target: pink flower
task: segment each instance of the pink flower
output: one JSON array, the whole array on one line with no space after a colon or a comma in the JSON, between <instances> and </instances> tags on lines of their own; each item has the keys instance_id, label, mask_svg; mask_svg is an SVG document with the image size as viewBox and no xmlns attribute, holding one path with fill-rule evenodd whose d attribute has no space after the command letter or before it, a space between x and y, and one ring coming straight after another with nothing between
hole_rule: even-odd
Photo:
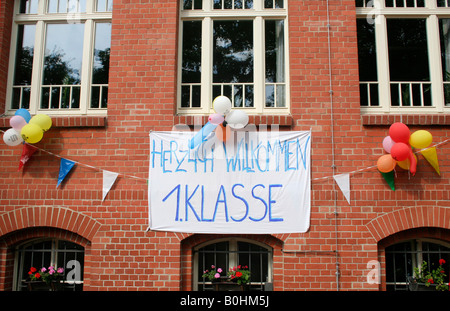
<instances>
[{"instance_id":1,"label":"pink flower","mask_svg":"<svg viewBox=\"0 0 450 311\"><path fill-rule=\"evenodd\" d=\"M216 278L220 278L220 274L218 273L216 273L214 277Z\"/></svg>"},{"instance_id":2,"label":"pink flower","mask_svg":"<svg viewBox=\"0 0 450 311\"><path fill-rule=\"evenodd\" d=\"M213 265L211 265L211 269L215 269L215 266Z\"/></svg>"},{"instance_id":3,"label":"pink flower","mask_svg":"<svg viewBox=\"0 0 450 311\"><path fill-rule=\"evenodd\" d=\"M60 268L57 269L58 274L59 273L63 273L64 271L64 269L60 267Z\"/></svg>"},{"instance_id":4,"label":"pink flower","mask_svg":"<svg viewBox=\"0 0 450 311\"><path fill-rule=\"evenodd\" d=\"M217 270L218 273L221 273L222 271L221 267L220 269L219 267Z\"/></svg>"},{"instance_id":5,"label":"pink flower","mask_svg":"<svg viewBox=\"0 0 450 311\"><path fill-rule=\"evenodd\" d=\"M44 267L42 267L41 270L41 272L45 272L48 270Z\"/></svg>"}]
</instances>

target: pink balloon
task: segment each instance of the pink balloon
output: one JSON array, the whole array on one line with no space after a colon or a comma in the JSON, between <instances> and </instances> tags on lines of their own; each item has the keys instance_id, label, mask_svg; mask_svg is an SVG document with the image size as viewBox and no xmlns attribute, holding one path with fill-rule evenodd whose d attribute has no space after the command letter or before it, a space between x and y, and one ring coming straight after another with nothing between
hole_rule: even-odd
<instances>
[{"instance_id":1,"label":"pink balloon","mask_svg":"<svg viewBox=\"0 0 450 311\"><path fill-rule=\"evenodd\" d=\"M20 115L16 115L12 117L11 116L10 123L11 127L15 129L16 131L20 132L23 127L27 124L26 120L21 116Z\"/></svg>"},{"instance_id":2,"label":"pink balloon","mask_svg":"<svg viewBox=\"0 0 450 311\"><path fill-rule=\"evenodd\" d=\"M390 153L392 147L395 143L391 138L390 136L386 136L383 140L383 147L386 152Z\"/></svg>"},{"instance_id":3,"label":"pink balloon","mask_svg":"<svg viewBox=\"0 0 450 311\"><path fill-rule=\"evenodd\" d=\"M224 122L224 116L216 113L217 114L211 114L208 119L209 122L213 124L218 125Z\"/></svg>"}]
</instances>

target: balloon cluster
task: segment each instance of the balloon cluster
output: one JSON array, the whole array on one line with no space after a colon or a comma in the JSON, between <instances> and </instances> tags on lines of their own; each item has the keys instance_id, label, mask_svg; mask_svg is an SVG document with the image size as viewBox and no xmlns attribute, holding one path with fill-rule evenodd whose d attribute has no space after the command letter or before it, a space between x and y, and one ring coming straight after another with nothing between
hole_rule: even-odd
<instances>
[{"instance_id":1,"label":"balloon cluster","mask_svg":"<svg viewBox=\"0 0 450 311\"><path fill-rule=\"evenodd\" d=\"M232 110L232 104L229 98L225 96L217 96L213 102L213 108L215 112L208 117L208 123L190 140L189 147L192 149L204 142L211 132L214 131L217 138L222 141L226 141L227 137L229 137L231 129L240 129L245 127L249 121L249 117L243 110Z\"/></svg>"},{"instance_id":2,"label":"balloon cluster","mask_svg":"<svg viewBox=\"0 0 450 311\"><path fill-rule=\"evenodd\" d=\"M52 121L50 117L44 114L38 114L32 117L27 109L20 108L16 111L15 115L11 117L10 122L10 126L13 127L9 129L4 133L3 138L4 142L9 146L16 146L24 142L33 144L39 142L43 138L43 134L50 129L52 125Z\"/></svg>"},{"instance_id":3,"label":"balloon cluster","mask_svg":"<svg viewBox=\"0 0 450 311\"><path fill-rule=\"evenodd\" d=\"M389 129L389 136L386 136L383 140L383 148L388 153L380 157L377 162L377 166L380 172L387 173L393 171L396 165L397 165L404 169L409 170L413 176L416 174L417 158L414 154L412 149L415 148L420 149L427 148L432 142L432 137L431 133L425 130L418 130L411 134L409 129L405 124L398 122L391 125Z\"/></svg>"}]
</instances>

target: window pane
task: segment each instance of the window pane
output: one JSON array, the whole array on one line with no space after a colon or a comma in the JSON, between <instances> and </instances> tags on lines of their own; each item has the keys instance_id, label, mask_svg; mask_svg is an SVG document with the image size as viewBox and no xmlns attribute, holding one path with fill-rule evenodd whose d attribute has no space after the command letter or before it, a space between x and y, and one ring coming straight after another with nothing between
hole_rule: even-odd
<instances>
[{"instance_id":1,"label":"window pane","mask_svg":"<svg viewBox=\"0 0 450 311\"><path fill-rule=\"evenodd\" d=\"M214 21L214 32L213 75L213 83L220 83L253 82L253 21L234 20L236 21Z\"/></svg>"},{"instance_id":2,"label":"window pane","mask_svg":"<svg viewBox=\"0 0 450 311\"><path fill-rule=\"evenodd\" d=\"M80 85L81 81L81 73L83 49L84 24L49 24L47 27L43 74L43 82L41 94L41 108L46 109L50 108L53 109L79 107L79 103L73 95L77 96L77 91L73 92L74 88L73 85ZM62 87L66 85L72 85L72 87ZM70 36L66 35L70 32Z\"/></svg>"},{"instance_id":3,"label":"window pane","mask_svg":"<svg viewBox=\"0 0 450 311\"><path fill-rule=\"evenodd\" d=\"M387 22L389 50L389 58L390 80L393 81L429 81L430 77L429 72L429 67L427 46L426 19L388 19Z\"/></svg>"},{"instance_id":4,"label":"window pane","mask_svg":"<svg viewBox=\"0 0 450 311\"><path fill-rule=\"evenodd\" d=\"M35 29L35 25L18 25L18 33L16 54L16 58L14 78L14 85L31 85L32 68L34 51Z\"/></svg>"},{"instance_id":5,"label":"window pane","mask_svg":"<svg viewBox=\"0 0 450 311\"><path fill-rule=\"evenodd\" d=\"M91 99L90 108L107 108L107 96L109 72L110 49L111 41L111 23L97 23L95 33L95 42L93 56L92 78ZM74 103L76 103L76 98L74 98Z\"/></svg>"},{"instance_id":6,"label":"window pane","mask_svg":"<svg viewBox=\"0 0 450 311\"><path fill-rule=\"evenodd\" d=\"M440 33L440 42L441 50L442 68L442 72L444 84L444 88L445 104L446 106L450 105L450 19L439 19Z\"/></svg>"},{"instance_id":7,"label":"window pane","mask_svg":"<svg viewBox=\"0 0 450 311\"><path fill-rule=\"evenodd\" d=\"M32 70L34 51L35 29L35 25L18 25L18 31L17 44L15 64L13 85L13 95L11 108L16 109L23 108L28 109L29 107L31 79L32 75Z\"/></svg>"},{"instance_id":8,"label":"window pane","mask_svg":"<svg viewBox=\"0 0 450 311\"><path fill-rule=\"evenodd\" d=\"M38 9L38 0L21 0L19 9L19 13L26 14L36 14Z\"/></svg>"},{"instance_id":9,"label":"window pane","mask_svg":"<svg viewBox=\"0 0 450 311\"><path fill-rule=\"evenodd\" d=\"M266 72L266 82L285 82L285 56L284 33L284 20L265 20L265 50Z\"/></svg>"},{"instance_id":10,"label":"window pane","mask_svg":"<svg viewBox=\"0 0 450 311\"><path fill-rule=\"evenodd\" d=\"M93 73L92 82L95 84L108 84L109 70L110 51L111 41L111 23L97 23L96 26L95 41L94 52L93 69Z\"/></svg>"},{"instance_id":11,"label":"window pane","mask_svg":"<svg viewBox=\"0 0 450 311\"><path fill-rule=\"evenodd\" d=\"M46 45L44 59L44 64L43 85L57 85L80 84L81 78L81 72L83 45L84 24L51 24L47 26Z\"/></svg>"},{"instance_id":12,"label":"window pane","mask_svg":"<svg viewBox=\"0 0 450 311\"><path fill-rule=\"evenodd\" d=\"M183 40L182 75L182 83L199 83L201 76L201 44L202 26L201 21L184 21L183 24Z\"/></svg>"},{"instance_id":13,"label":"window pane","mask_svg":"<svg viewBox=\"0 0 450 311\"><path fill-rule=\"evenodd\" d=\"M377 81L377 65L376 56L375 33L375 29L374 24L369 24L366 19L358 19L357 22L358 55L359 65L359 73L360 81Z\"/></svg>"}]
</instances>

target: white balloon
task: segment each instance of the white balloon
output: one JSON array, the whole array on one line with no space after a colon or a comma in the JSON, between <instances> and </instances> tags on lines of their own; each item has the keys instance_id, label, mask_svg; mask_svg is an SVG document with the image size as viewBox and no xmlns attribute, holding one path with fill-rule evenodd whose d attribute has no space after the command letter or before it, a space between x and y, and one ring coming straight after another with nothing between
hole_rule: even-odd
<instances>
[{"instance_id":1,"label":"white balloon","mask_svg":"<svg viewBox=\"0 0 450 311\"><path fill-rule=\"evenodd\" d=\"M9 146L16 146L22 143L23 141L23 139L20 133L15 130L16 129L10 128L12 129L9 129L4 133L3 138L4 142Z\"/></svg>"},{"instance_id":2,"label":"white balloon","mask_svg":"<svg viewBox=\"0 0 450 311\"><path fill-rule=\"evenodd\" d=\"M248 124L249 120L248 114L241 110L232 110L226 117L225 119L227 123L227 125L234 129L239 129L243 128Z\"/></svg>"},{"instance_id":3,"label":"white balloon","mask_svg":"<svg viewBox=\"0 0 450 311\"><path fill-rule=\"evenodd\" d=\"M215 98L213 102L213 109L214 109L216 113L224 115L230 112L232 104L229 98L225 96L219 96Z\"/></svg>"}]
</instances>

